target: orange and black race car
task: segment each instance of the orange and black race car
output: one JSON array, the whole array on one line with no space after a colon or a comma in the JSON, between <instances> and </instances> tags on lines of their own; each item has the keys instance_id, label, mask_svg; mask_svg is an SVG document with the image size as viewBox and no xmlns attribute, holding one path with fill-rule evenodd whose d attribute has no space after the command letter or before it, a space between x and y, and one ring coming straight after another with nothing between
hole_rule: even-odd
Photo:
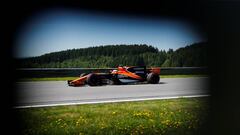
<instances>
[{"instance_id":1,"label":"orange and black race car","mask_svg":"<svg viewBox=\"0 0 240 135\"><path fill-rule=\"evenodd\" d=\"M125 66L120 66L115 70L113 70L108 73L95 73L83 74L78 78L74 80L69 80L67 81L69 86L81 86L87 84L91 86L98 86L106 84L118 84L116 85L124 84L140 82L146 82L151 84L155 84L159 83L160 77L159 78L160 73L160 69L159 67L155 68L148 68L148 69L144 66L129 66L131 67Z\"/></svg>"}]
</instances>

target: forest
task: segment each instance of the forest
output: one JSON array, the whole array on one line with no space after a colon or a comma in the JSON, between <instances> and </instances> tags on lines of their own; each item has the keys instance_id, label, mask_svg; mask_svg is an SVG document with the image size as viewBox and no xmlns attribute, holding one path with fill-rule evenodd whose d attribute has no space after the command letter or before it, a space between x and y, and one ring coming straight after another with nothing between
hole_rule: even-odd
<instances>
[{"instance_id":1,"label":"forest","mask_svg":"<svg viewBox=\"0 0 240 135\"><path fill-rule=\"evenodd\" d=\"M135 66L139 66L144 65L148 67L203 67L207 66L207 42L199 42L201 43L196 43L179 48L175 50L171 49L167 50L160 50L157 48L150 45L142 44L138 44L128 45L124 44L118 45L111 45L97 46L85 48L73 49L50 53L39 56L26 58L17 59L17 67L20 68L111 68L116 67L119 65Z\"/></svg>"}]
</instances>

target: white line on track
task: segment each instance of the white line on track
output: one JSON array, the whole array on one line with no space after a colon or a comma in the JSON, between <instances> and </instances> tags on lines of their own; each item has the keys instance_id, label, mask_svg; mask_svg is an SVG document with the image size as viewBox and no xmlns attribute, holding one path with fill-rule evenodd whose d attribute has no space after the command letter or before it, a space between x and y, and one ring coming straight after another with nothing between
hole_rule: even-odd
<instances>
[{"instance_id":1,"label":"white line on track","mask_svg":"<svg viewBox=\"0 0 240 135\"><path fill-rule=\"evenodd\" d=\"M81 102L75 102L67 103L51 104L35 105L18 106L13 107L15 108L29 108L46 107L53 107L58 106L75 105L91 104L108 103L124 102L139 101L154 100L165 99L169 99L186 98L202 97L206 97L211 95L189 95L187 96L180 96L164 97L160 97L148 98L144 98L128 99L123 99L111 100L101 101L97 101Z\"/></svg>"}]
</instances>

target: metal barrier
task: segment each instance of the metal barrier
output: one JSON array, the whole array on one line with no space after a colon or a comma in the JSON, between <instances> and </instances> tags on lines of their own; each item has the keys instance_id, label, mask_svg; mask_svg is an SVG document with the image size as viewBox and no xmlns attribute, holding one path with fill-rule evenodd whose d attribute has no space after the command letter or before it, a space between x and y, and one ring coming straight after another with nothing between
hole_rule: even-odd
<instances>
[{"instance_id":1,"label":"metal barrier","mask_svg":"<svg viewBox=\"0 0 240 135\"><path fill-rule=\"evenodd\" d=\"M34 77L38 78L43 77L73 77L78 76L82 73L101 72L107 73L108 72L111 70L117 69L115 68L19 68L21 69L16 69L16 71L19 77L22 78L30 78ZM161 75L170 75L189 74L208 74L208 68L206 67L162 67L161 70Z\"/></svg>"}]
</instances>

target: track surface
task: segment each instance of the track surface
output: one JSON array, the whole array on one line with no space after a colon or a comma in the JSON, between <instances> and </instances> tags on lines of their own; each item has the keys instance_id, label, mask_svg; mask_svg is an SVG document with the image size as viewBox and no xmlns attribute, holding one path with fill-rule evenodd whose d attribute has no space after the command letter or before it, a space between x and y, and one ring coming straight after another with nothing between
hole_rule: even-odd
<instances>
[{"instance_id":1,"label":"track surface","mask_svg":"<svg viewBox=\"0 0 240 135\"><path fill-rule=\"evenodd\" d=\"M124 85L110 85L94 87L87 86L81 87L68 87L66 81L56 81L24 82L16 82L17 90L17 98L16 107L37 107L48 106L74 104L78 104L93 103L113 101L130 100L139 100L159 98L176 97L183 96L206 95L209 93L208 88L208 83L209 79L206 77L195 77L191 78L169 78L161 79L159 84L146 84Z\"/></svg>"}]
</instances>

